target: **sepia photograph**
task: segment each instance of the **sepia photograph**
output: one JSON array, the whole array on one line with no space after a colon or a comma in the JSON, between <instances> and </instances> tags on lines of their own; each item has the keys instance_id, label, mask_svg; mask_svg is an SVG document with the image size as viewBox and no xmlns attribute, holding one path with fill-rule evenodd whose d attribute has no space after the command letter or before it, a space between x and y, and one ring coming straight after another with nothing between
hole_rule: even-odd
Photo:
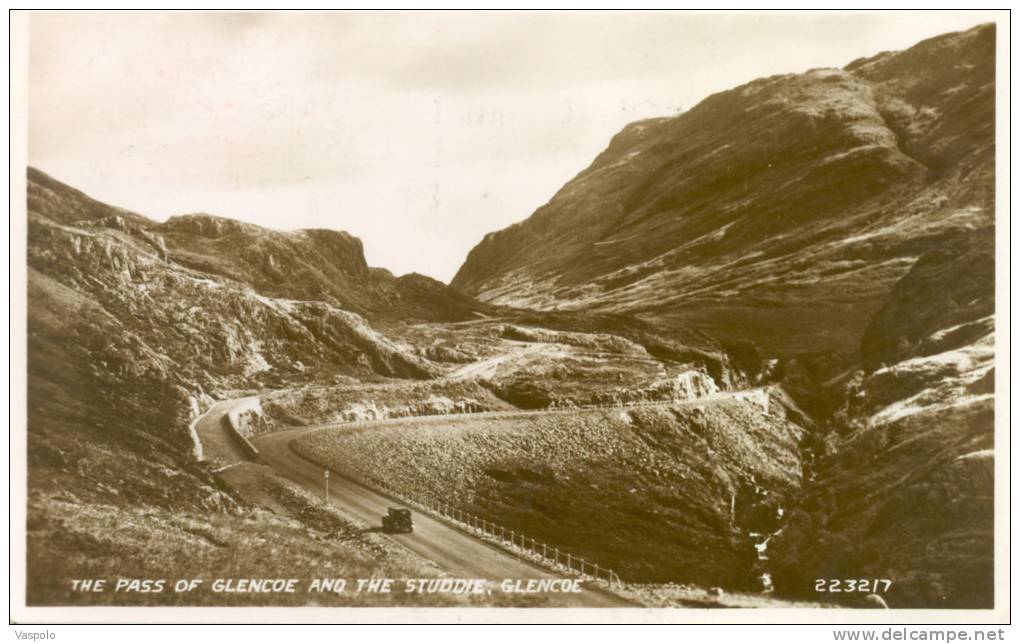
<instances>
[{"instance_id":1,"label":"sepia photograph","mask_svg":"<svg viewBox=\"0 0 1020 644\"><path fill-rule=\"evenodd\" d=\"M11 352L11 567L11 623L502 622L1009 623L1008 253L1009 11L701 11L239 10L79 11L67 9L11 12Z\"/></svg>"}]
</instances>

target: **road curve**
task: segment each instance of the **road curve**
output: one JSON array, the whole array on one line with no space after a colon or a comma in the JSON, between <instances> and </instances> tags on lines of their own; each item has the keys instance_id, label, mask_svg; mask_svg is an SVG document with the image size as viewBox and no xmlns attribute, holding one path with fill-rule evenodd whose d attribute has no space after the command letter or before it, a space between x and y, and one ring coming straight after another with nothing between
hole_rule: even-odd
<instances>
[{"instance_id":1,"label":"road curve","mask_svg":"<svg viewBox=\"0 0 1020 644\"><path fill-rule=\"evenodd\" d=\"M434 562L454 577L492 580L498 582L507 579L542 579L562 576L550 572L420 513L415 513L415 529L413 533L387 536L410 550ZM321 428L297 428L258 436L252 440L264 461L279 472L315 494L324 495L324 472L322 467L298 455L290 449L290 443L305 434ZM348 479L334 475L329 484L330 502L340 505L347 512L370 526L380 526L381 517L394 501ZM575 594L561 593L545 595L553 605L576 607L623 607L633 605L621 598L594 589Z\"/></svg>"}]
</instances>

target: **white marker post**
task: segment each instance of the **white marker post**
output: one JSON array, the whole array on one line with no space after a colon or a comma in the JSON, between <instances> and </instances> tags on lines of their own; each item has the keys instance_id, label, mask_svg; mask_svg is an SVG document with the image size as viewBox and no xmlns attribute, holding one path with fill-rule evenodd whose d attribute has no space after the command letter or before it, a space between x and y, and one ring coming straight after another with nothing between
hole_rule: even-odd
<instances>
[{"instance_id":1,"label":"white marker post","mask_svg":"<svg viewBox=\"0 0 1020 644\"><path fill-rule=\"evenodd\" d=\"M328 468L326 468L324 473L325 483L325 499L328 505L330 501L329 496L329 479L330 473Z\"/></svg>"}]
</instances>

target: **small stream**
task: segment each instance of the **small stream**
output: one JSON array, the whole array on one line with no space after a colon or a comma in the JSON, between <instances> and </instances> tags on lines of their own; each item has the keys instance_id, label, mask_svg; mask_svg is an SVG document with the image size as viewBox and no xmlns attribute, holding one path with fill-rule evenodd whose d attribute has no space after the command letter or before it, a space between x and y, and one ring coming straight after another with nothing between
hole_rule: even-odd
<instances>
[{"instance_id":1,"label":"small stream","mask_svg":"<svg viewBox=\"0 0 1020 644\"><path fill-rule=\"evenodd\" d=\"M749 535L754 543L757 554L758 565L763 569L761 573L757 578L761 583L761 592L766 593L770 593L774 591L774 586L772 580L772 576L768 569L768 565L769 557L767 552L769 542L773 537L782 533L783 528L781 527L773 532L765 534L756 532L750 532Z\"/></svg>"},{"instance_id":2,"label":"small stream","mask_svg":"<svg viewBox=\"0 0 1020 644\"><path fill-rule=\"evenodd\" d=\"M753 482L742 491L738 523L744 530L747 536L751 541L756 553L756 559L750 572L759 585L759 592L772 593L775 589L771 572L769 568L769 544L773 537L781 534L783 530L785 511L778 498L765 488Z\"/></svg>"}]
</instances>

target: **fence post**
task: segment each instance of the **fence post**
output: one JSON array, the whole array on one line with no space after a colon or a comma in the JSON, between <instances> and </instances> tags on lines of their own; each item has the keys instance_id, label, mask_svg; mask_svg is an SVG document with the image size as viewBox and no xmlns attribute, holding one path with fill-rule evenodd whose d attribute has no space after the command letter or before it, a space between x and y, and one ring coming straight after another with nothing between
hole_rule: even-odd
<instances>
[{"instance_id":1,"label":"fence post","mask_svg":"<svg viewBox=\"0 0 1020 644\"><path fill-rule=\"evenodd\" d=\"M599 579L599 567L597 563L594 563L594 577L597 582Z\"/></svg>"},{"instance_id":2,"label":"fence post","mask_svg":"<svg viewBox=\"0 0 1020 644\"><path fill-rule=\"evenodd\" d=\"M543 549L542 553L543 559L546 559L547 557L547 546L544 542L543 545Z\"/></svg>"},{"instance_id":3,"label":"fence post","mask_svg":"<svg viewBox=\"0 0 1020 644\"><path fill-rule=\"evenodd\" d=\"M566 565L568 569L572 569L571 564L571 555L570 553L566 553L566 559L567 563Z\"/></svg>"}]
</instances>

